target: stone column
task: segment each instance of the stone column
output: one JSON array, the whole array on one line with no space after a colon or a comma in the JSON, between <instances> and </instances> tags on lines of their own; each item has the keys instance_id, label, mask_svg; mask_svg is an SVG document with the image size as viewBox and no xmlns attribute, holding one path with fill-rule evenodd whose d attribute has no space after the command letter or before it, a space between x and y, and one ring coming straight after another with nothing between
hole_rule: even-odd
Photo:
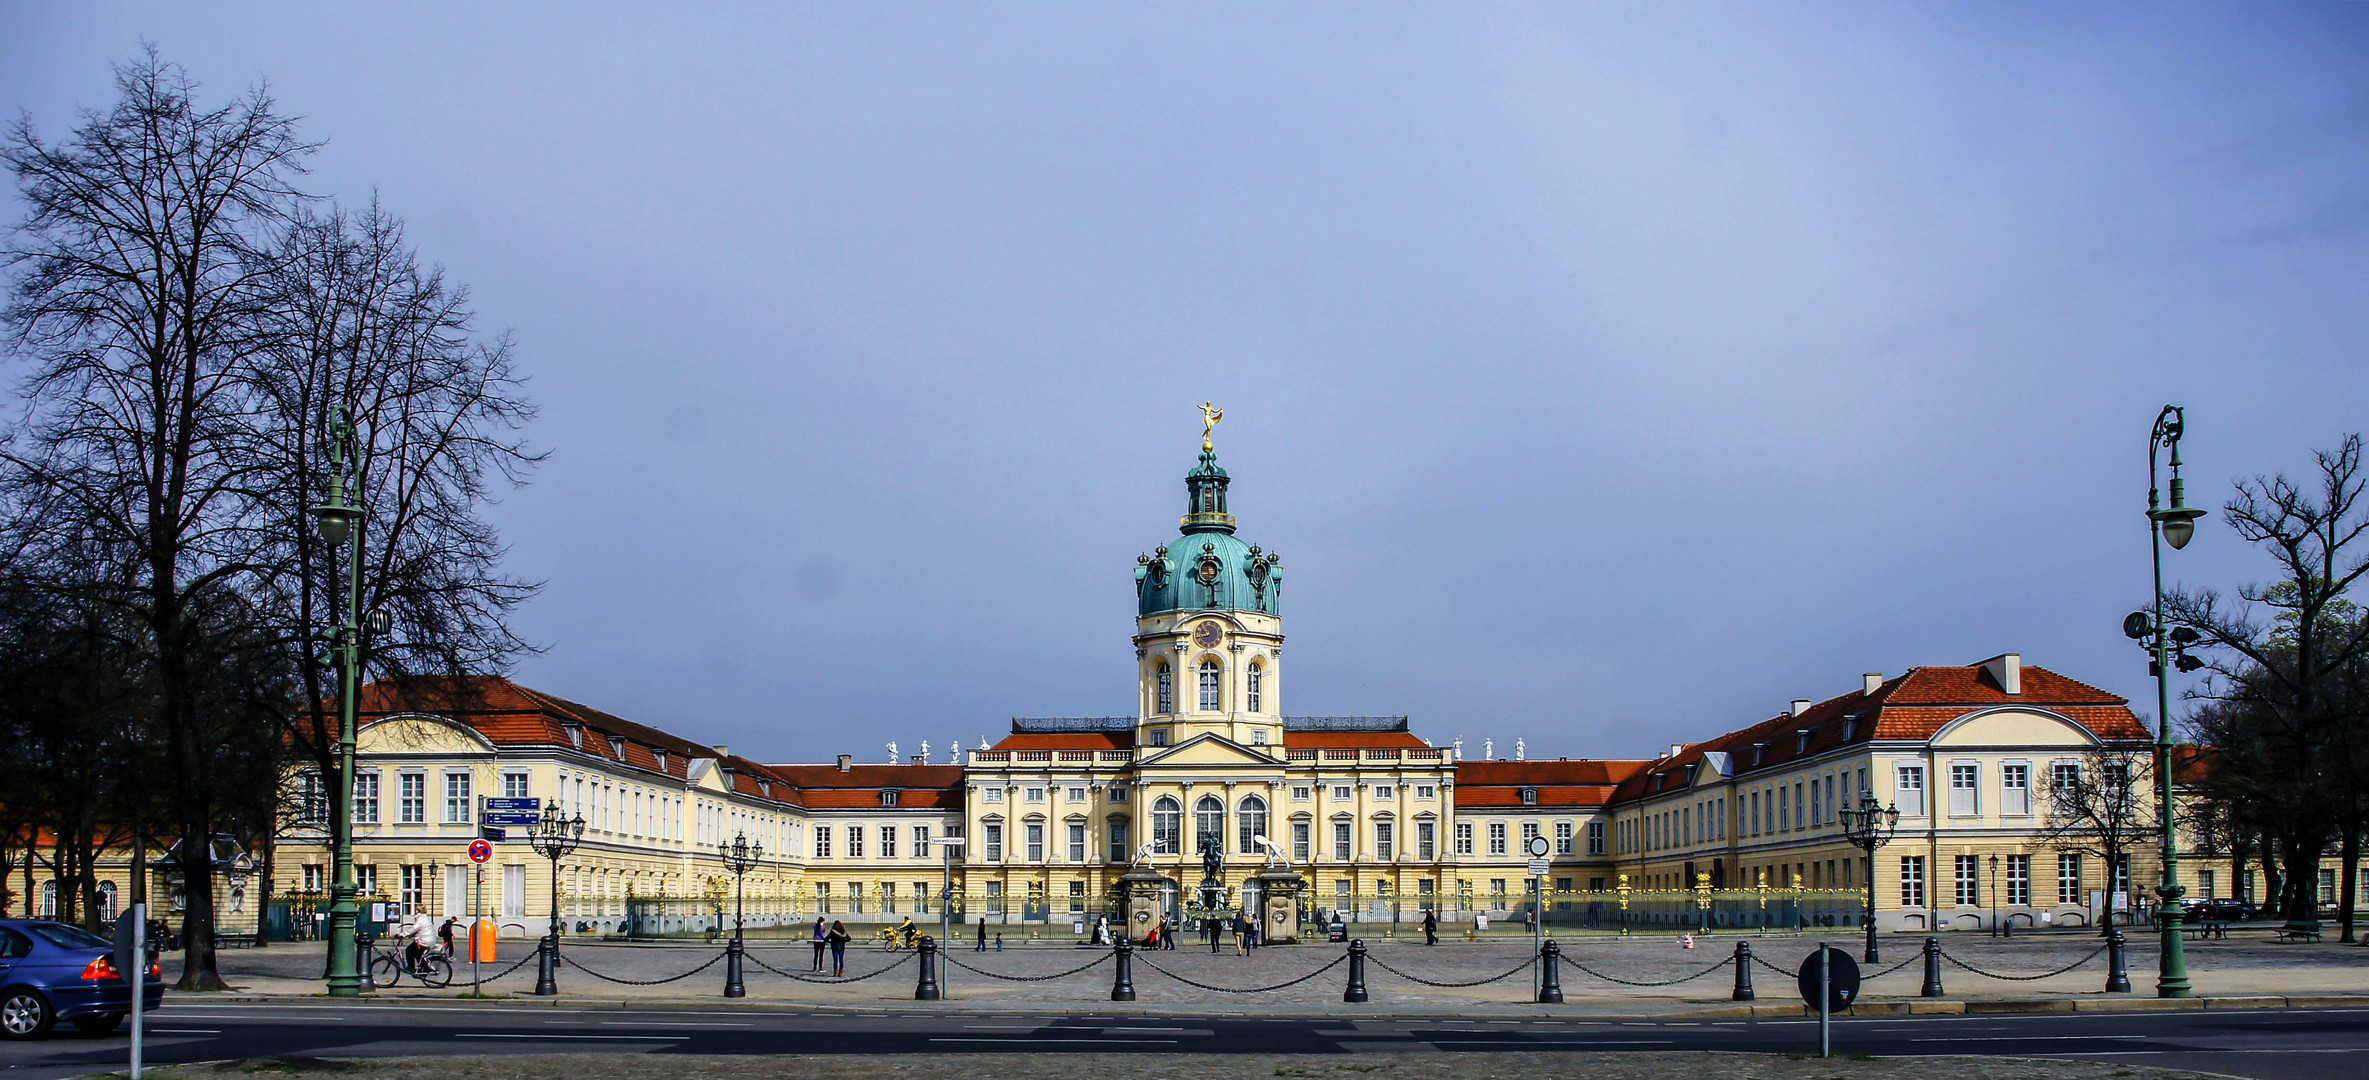
<instances>
[{"instance_id":1,"label":"stone column","mask_svg":"<svg viewBox=\"0 0 2369 1080\"><path fill-rule=\"evenodd\" d=\"M1119 877L1120 893L1123 899L1123 922L1116 932L1140 942L1155 926L1161 914L1160 900L1162 891L1169 882L1159 874L1146 868L1134 868Z\"/></svg>"},{"instance_id":2,"label":"stone column","mask_svg":"<svg viewBox=\"0 0 2369 1080\"><path fill-rule=\"evenodd\" d=\"M1296 944L1300 938L1300 896L1306 882L1302 876L1288 869L1276 868L1263 871L1257 875L1263 911L1262 941L1267 944Z\"/></svg>"}]
</instances>

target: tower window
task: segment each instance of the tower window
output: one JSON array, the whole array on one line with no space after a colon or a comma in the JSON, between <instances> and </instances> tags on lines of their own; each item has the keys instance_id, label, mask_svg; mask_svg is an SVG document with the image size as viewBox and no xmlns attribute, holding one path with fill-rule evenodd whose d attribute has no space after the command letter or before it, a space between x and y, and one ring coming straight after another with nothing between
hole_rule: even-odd
<instances>
[{"instance_id":1,"label":"tower window","mask_svg":"<svg viewBox=\"0 0 2369 1080\"><path fill-rule=\"evenodd\" d=\"M1254 663L1247 671L1245 693L1245 710L1254 713L1262 711L1263 667Z\"/></svg>"},{"instance_id":2,"label":"tower window","mask_svg":"<svg viewBox=\"0 0 2369 1080\"><path fill-rule=\"evenodd\" d=\"M1201 711L1217 711L1221 708L1220 697L1220 663L1214 658L1208 658L1201 663L1198 674L1199 696L1199 707Z\"/></svg>"},{"instance_id":3,"label":"tower window","mask_svg":"<svg viewBox=\"0 0 2369 1080\"><path fill-rule=\"evenodd\" d=\"M1162 661L1158 665L1156 671L1156 713L1169 714L1174 712L1173 698L1174 694L1173 675L1166 662Z\"/></svg>"}]
</instances>

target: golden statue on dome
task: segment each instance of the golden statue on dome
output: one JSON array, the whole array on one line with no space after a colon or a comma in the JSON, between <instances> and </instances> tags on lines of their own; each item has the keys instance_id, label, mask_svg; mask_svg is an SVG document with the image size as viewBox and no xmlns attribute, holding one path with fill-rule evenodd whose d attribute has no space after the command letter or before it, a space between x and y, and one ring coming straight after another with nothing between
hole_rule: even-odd
<instances>
[{"instance_id":1,"label":"golden statue on dome","mask_svg":"<svg viewBox=\"0 0 2369 1080\"><path fill-rule=\"evenodd\" d=\"M1204 430L1203 449L1205 453L1213 452L1214 448L1211 439L1211 435L1215 427L1223 420L1223 409L1213 407L1212 402L1206 401L1199 407L1204 416Z\"/></svg>"}]
</instances>

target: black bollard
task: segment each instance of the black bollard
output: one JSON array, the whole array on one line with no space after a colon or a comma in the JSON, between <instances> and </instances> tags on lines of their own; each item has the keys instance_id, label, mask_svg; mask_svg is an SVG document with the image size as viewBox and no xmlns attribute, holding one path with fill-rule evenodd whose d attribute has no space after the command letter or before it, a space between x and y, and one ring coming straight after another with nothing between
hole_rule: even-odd
<instances>
[{"instance_id":1,"label":"black bollard","mask_svg":"<svg viewBox=\"0 0 2369 1080\"><path fill-rule=\"evenodd\" d=\"M1924 946L1924 981L1921 991L1922 997L1941 997L1944 993L1941 971L1942 948L1938 937L1927 937Z\"/></svg>"},{"instance_id":2,"label":"black bollard","mask_svg":"<svg viewBox=\"0 0 2369 1080\"><path fill-rule=\"evenodd\" d=\"M1731 1001L1754 1001L1755 997L1751 971L1753 959L1749 943L1745 941L1738 941L1735 951L1734 963L1736 968L1733 991Z\"/></svg>"},{"instance_id":3,"label":"black bollard","mask_svg":"<svg viewBox=\"0 0 2369 1080\"><path fill-rule=\"evenodd\" d=\"M370 948L374 939L357 935L355 941L356 961L356 969L359 974L361 988L365 991L376 990L375 981L371 971Z\"/></svg>"},{"instance_id":4,"label":"black bollard","mask_svg":"<svg viewBox=\"0 0 2369 1080\"><path fill-rule=\"evenodd\" d=\"M940 1000L941 994L937 969L937 945L933 937L925 935L919 939L919 973L914 996L915 1000L928 1001Z\"/></svg>"},{"instance_id":5,"label":"black bollard","mask_svg":"<svg viewBox=\"0 0 2369 1080\"><path fill-rule=\"evenodd\" d=\"M1117 937L1115 948L1115 974L1111 997L1112 1001L1133 1001L1137 999L1132 981L1131 966L1133 947L1125 932L1121 932Z\"/></svg>"},{"instance_id":6,"label":"black bollard","mask_svg":"<svg viewBox=\"0 0 2369 1080\"><path fill-rule=\"evenodd\" d=\"M728 998L740 998L745 996L744 975L744 947L741 938L736 936L727 943L726 958L726 977L723 995Z\"/></svg>"},{"instance_id":7,"label":"black bollard","mask_svg":"<svg viewBox=\"0 0 2369 1080\"><path fill-rule=\"evenodd\" d=\"M2125 953L2126 939L2119 929L2109 931L2108 940L2109 974L2105 988L2106 992L2119 993L2131 993L2132 985L2128 976Z\"/></svg>"},{"instance_id":8,"label":"black bollard","mask_svg":"<svg viewBox=\"0 0 2369 1080\"><path fill-rule=\"evenodd\" d=\"M1352 940L1348 948L1349 970L1348 981L1343 1000L1346 1003L1364 1003L1370 1000L1366 984L1365 963L1367 948L1361 939Z\"/></svg>"},{"instance_id":9,"label":"black bollard","mask_svg":"<svg viewBox=\"0 0 2369 1080\"><path fill-rule=\"evenodd\" d=\"M538 980L533 993L538 996L555 996L558 992L556 980L557 946L557 932L552 930L540 941L538 948Z\"/></svg>"},{"instance_id":10,"label":"black bollard","mask_svg":"<svg viewBox=\"0 0 2369 1080\"><path fill-rule=\"evenodd\" d=\"M1537 1003L1564 1003L1564 997L1559 978L1559 967L1560 947L1556 941L1549 939L1544 944L1541 954L1542 971Z\"/></svg>"}]
</instances>

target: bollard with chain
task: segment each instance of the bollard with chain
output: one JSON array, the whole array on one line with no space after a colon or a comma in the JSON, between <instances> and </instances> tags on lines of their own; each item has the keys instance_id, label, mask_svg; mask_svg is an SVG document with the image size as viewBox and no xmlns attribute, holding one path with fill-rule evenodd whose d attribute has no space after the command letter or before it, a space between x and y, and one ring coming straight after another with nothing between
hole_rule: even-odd
<instances>
[{"instance_id":1,"label":"bollard with chain","mask_svg":"<svg viewBox=\"0 0 2369 1080\"><path fill-rule=\"evenodd\" d=\"M914 996L915 1000L928 1001L940 1000L942 995L938 979L937 964L938 955L936 942L933 937L925 935L919 939L919 972Z\"/></svg>"},{"instance_id":2,"label":"bollard with chain","mask_svg":"<svg viewBox=\"0 0 2369 1080\"><path fill-rule=\"evenodd\" d=\"M1755 992L1752 980L1753 955L1748 941L1740 941L1736 945L1734 963L1736 969L1733 992L1730 1000L1739 1001L1755 1001Z\"/></svg>"},{"instance_id":3,"label":"bollard with chain","mask_svg":"<svg viewBox=\"0 0 2369 1080\"><path fill-rule=\"evenodd\" d=\"M1117 937L1114 951L1115 959L1115 973L1111 996L1112 1001L1133 1001L1137 999L1132 980L1131 967L1133 947L1127 933L1121 932Z\"/></svg>"},{"instance_id":4,"label":"bollard with chain","mask_svg":"<svg viewBox=\"0 0 2369 1080\"><path fill-rule=\"evenodd\" d=\"M540 942L538 948L538 976L534 994L538 996L554 996L558 994L556 982L556 969L558 957L558 934L556 926Z\"/></svg>"},{"instance_id":5,"label":"bollard with chain","mask_svg":"<svg viewBox=\"0 0 2369 1080\"><path fill-rule=\"evenodd\" d=\"M2131 993L2132 985L2128 976L2125 953L2126 938L2118 928L2110 930L2108 940L2109 972L2105 990L2112 993Z\"/></svg>"},{"instance_id":6,"label":"bollard with chain","mask_svg":"<svg viewBox=\"0 0 2369 1080\"><path fill-rule=\"evenodd\" d=\"M1349 959L1348 983L1343 998L1344 1003L1364 1003L1370 1000L1366 984L1365 965L1367 948L1361 938L1350 942L1348 953Z\"/></svg>"},{"instance_id":7,"label":"bollard with chain","mask_svg":"<svg viewBox=\"0 0 2369 1080\"><path fill-rule=\"evenodd\" d=\"M1920 996L1927 997L1941 997L1944 993L1941 971L1942 949L1938 937L1927 937L1923 948L1924 956L1924 980Z\"/></svg>"},{"instance_id":8,"label":"bollard with chain","mask_svg":"<svg viewBox=\"0 0 2369 1080\"><path fill-rule=\"evenodd\" d=\"M744 975L744 944L738 933L728 943L726 953L726 974L723 996L727 998L740 998L745 996Z\"/></svg>"},{"instance_id":9,"label":"bollard with chain","mask_svg":"<svg viewBox=\"0 0 2369 1080\"><path fill-rule=\"evenodd\" d=\"M1564 1003L1564 996L1559 977L1560 946L1555 940L1548 939L1544 944L1541 954L1541 981L1536 1003Z\"/></svg>"}]
</instances>

